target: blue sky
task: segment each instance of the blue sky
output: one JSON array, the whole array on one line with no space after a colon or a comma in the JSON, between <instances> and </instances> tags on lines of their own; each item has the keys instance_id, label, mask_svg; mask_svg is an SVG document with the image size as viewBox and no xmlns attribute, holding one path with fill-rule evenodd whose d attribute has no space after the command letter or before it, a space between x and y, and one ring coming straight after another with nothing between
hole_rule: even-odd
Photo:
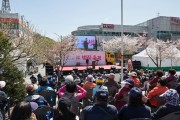
<instances>
[{"instance_id":1,"label":"blue sky","mask_svg":"<svg viewBox=\"0 0 180 120\"><path fill-rule=\"evenodd\" d=\"M19 13L25 16L25 19L29 21L36 29L40 33L56 40L59 37L55 34L66 36L65 35L71 34L71 32L77 29L77 27L85 25L98 25L102 23L117 24L121 24L121 0L10 0L11 12ZM124 0L124 24L129 25L134 25L145 21L152 18L157 17L157 13L160 13L160 16L169 16L180 17L180 10L179 6L180 4L180 0Z\"/></svg>"}]
</instances>

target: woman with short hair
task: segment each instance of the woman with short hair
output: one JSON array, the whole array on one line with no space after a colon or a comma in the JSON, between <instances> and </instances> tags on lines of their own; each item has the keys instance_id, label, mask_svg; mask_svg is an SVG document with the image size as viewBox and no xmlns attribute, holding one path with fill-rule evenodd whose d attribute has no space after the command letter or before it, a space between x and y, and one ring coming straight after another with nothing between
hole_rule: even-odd
<instances>
[{"instance_id":1,"label":"woman with short hair","mask_svg":"<svg viewBox=\"0 0 180 120\"><path fill-rule=\"evenodd\" d=\"M35 114L32 112L34 111L38 108L38 104L34 102L27 102L23 101L19 103L13 108L11 115L10 120L37 120Z\"/></svg>"}]
</instances>

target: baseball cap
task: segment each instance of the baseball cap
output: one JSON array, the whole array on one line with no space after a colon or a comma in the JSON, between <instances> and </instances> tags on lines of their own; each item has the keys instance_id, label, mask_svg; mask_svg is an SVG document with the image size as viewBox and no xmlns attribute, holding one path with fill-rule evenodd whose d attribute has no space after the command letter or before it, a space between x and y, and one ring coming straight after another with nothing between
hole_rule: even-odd
<instances>
[{"instance_id":1,"label":"baseball cap","mask_svg":"<svg viewBox=\"0 0 180 120\"><path fill-rule=\"evenodd\" d=\"M109 95L108 91L104 90L101 90L101 89L97 91L95 95L97 99L103 101L107 101L108 99L108 95Z\"/></svg>"},{"instance_id":2,"label":"baseball cap","mask_svg":"<svg viewBox=\"0 0 180 120\"><path fill-rule=\"evenodd\" d=\"M30 102L31 109L34 111L38 108L38 104L35 102Z\"/></svg>"},{"instance_id":3,"label":"baseball cap","mask_svg":"<svg viewBox=\"0 0 180 120\"><path fill-rule=\"evenodd\" d=\"M123 84L128 84L132 86L134 86L134 81L133 80L128 78L128 79L125 80L120 83Z\"/></svg>"},{"instance_id":4,"label":"baseball cap","mask_svg":"<svg viewBox=\"0 0 180 120\"><path fill-rule=\"evenodd\" d=\"M142 97L142 93L141 89L137 88L138 87L133 87L130 91L129 96L135 98L137 98Z\"/></svg>"}]
</instances>

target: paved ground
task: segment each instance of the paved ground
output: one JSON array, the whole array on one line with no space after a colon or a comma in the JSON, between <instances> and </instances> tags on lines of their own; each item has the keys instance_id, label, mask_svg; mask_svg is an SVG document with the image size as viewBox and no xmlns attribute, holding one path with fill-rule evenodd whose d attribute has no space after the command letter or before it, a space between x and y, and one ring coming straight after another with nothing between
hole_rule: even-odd
<instances>
[{"instance_id":1,"label":"paved ground","mask_svg":"<svg viewBox=\"0 0 180 120\"><path fill-rule=\"evenodd\" d=\"M42 65L41 65L36 66L38 67L38 73L34 74L34 75L36 78L39 72L42 76L45 76L45 67L44 69ZM31 75L27 75L24 79L25 79L25 83L26 83L30 84L31 83L30 78Z\"/></svg>"}]
</instances>

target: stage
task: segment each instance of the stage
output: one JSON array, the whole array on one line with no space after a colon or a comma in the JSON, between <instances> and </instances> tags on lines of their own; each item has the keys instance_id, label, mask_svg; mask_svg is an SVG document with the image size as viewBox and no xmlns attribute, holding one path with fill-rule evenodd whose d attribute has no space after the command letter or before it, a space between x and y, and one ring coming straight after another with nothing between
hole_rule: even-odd
<instances>
[{"instance_id":1,"label":"stage","mask_svg":"<svg viewBox=\"0 0 180 120\"><path fill-rule=\"evenodd\" d=\"M66 66L64 67L63 67L62 71L72 71L74 69L78 69L80 71L87 70L87 68L92 68L92 66ZM121 66L113 65L104 65L98 66L98 65L94 67L96 68L92 70L99 70L99 68L104 68L104 70L111 70L113 68L117 69L115 70L120 70L121 68ZM61 67L58 69L61 70Z\"/></svg>"}]
</instances>

